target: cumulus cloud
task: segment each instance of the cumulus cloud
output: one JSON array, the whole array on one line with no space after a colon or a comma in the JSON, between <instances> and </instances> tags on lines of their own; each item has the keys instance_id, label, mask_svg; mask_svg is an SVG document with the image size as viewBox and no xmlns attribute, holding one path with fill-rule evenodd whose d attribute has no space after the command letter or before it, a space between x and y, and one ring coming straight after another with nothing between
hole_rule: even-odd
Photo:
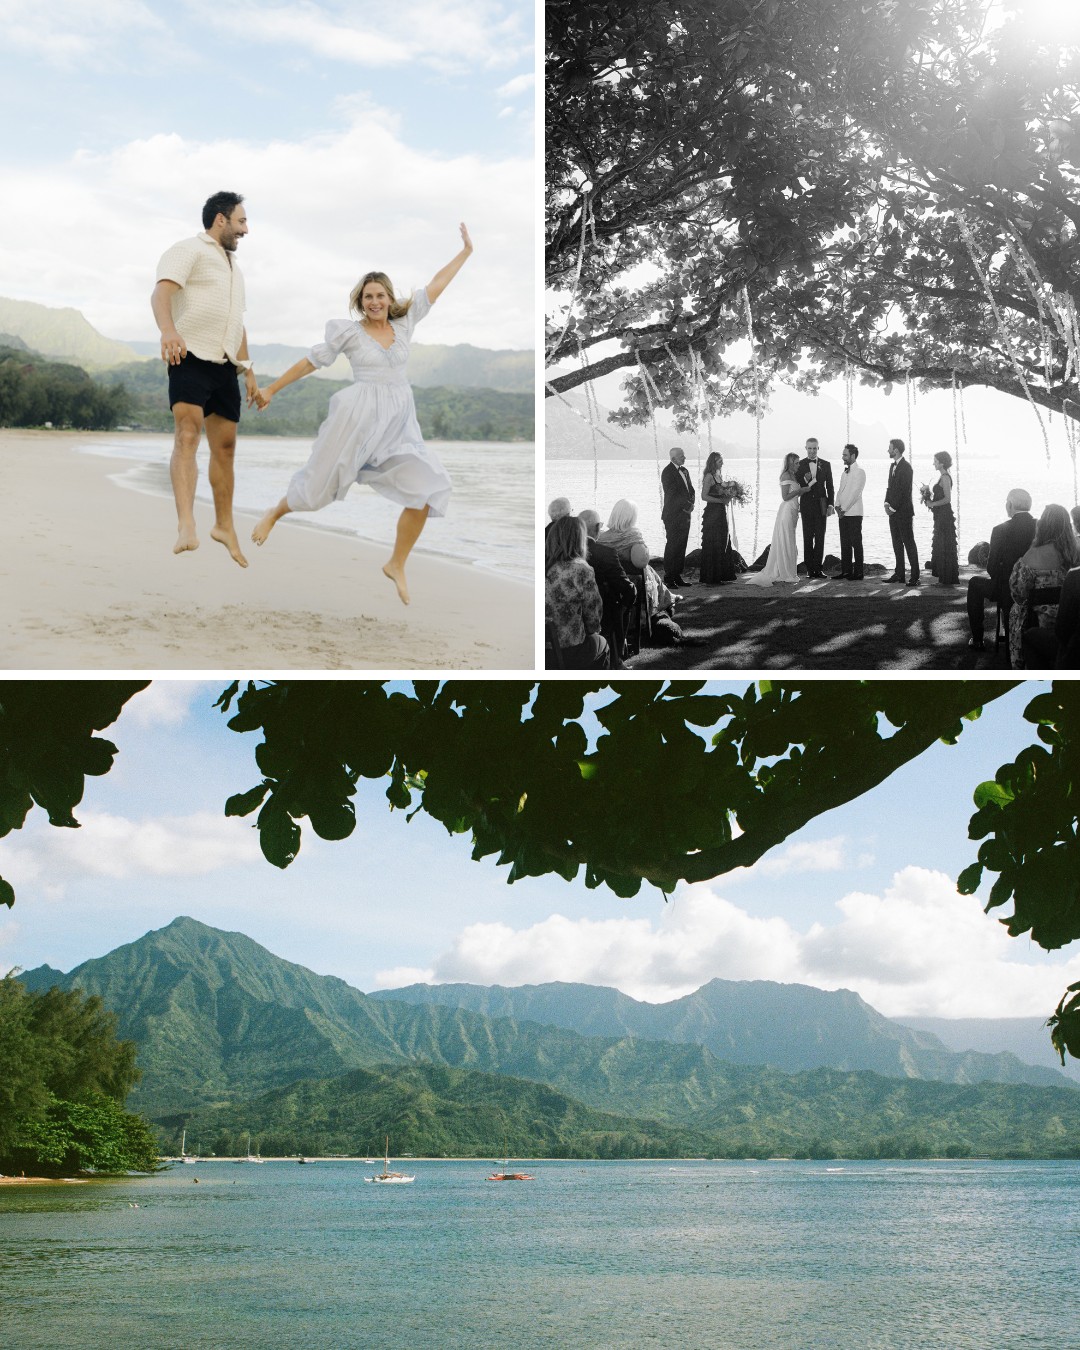
<instances>
[{"instance_id":1,"label":"cumulus cloud","mask_svg":"<svg viewBox=\"0 0 1080 1350\"><path fill-rule=\"evenodd\" d=\"M128 701L121 714L123 720L141 729L179 725L187 719L196 700L208 701L207 686L195 681L171 680L156 680Z\"/></svg>"},{"instance_id":2,"label":"cumulus cloud","mask_svg":"<svg viewBox=\"0 0 1080 1350\"><path fill-rule=\"evenodd\" d=\"M200 142L173 132L130 141L107 153L80 151L62 163L9 165L5 185L10 199L35 201L35 229L27 233L17 211L0 216L0 295L80 310L101 333L122 339L152 339L155 333L148 302L157 258L172 242L199 232L201 202L212 188L225 187L244 193L251 229L238 254L247 283L247 329L252 343L282 342L307 346L320 339L325 319L346 314L348 292L363 270L386 270L403 294L428 281L459 249L458 221L468 223L477 249L464 272L424 322L417 336L423 343L470 343L484 347L531 348L534 342L533 245L536 218L533 156L487 158L466 150L452 156L413 148L400 137L395 117L362 98L344 104L345 126L294 141L229 138Z\"/></svg>"},{"instance_id":3,"label":"cumulus cloud","mask_svg":"<svg viewBox=\"0 0 1080 1350\"><path fill-rule=\"evenodd\" d=\"M467 927L427 971L409 971L409 980L516 985L560 980L612 986L645 1001L665 1001L688 994L713 978L804 983L828 989L852 988L885 1015L1016 1016L1044 1014L1068 983L1080 978L1080 955L1054 962L1009 938L1001 925L984 914L977 900L959 895L951 879L938 872L912 866L898 873L882 896L853 891L837 901L837 921L801 933L783 918L757 918L720 896L712 883L682 888L656 919L573 920L557 914L520 931L505 924L477 924ZM395 987L399 971L379 974L378 987Z\"/></svg>"},{"instance_id":4,"label":"cumulus cloud","mask_svg":"<svg viewBox=\"0 0 1080 1350\"><path fill-rule=\"evenodd\" d=\"M205 875L233 865L253 862L260 856L257 835L247 824L209 812L138 821L101 812L79 811L80 829L71 830L42 826L0 844L0 872L16 886L33 886L48 897L62 896L68 883L90 878L128 879L137 877L192 876Z\"/></svg>"}]
</instances>

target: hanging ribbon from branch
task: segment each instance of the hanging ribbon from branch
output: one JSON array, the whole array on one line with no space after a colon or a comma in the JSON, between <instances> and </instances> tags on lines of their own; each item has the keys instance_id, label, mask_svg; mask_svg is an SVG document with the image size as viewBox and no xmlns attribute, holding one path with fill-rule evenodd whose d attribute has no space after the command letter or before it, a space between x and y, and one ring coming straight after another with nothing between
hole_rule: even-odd
<instances>
[{"instance_id":1,"label":"hanging ribbon from branch","mask_svg":"<svg viewBox=\"0 0 1080 1350\"><path fill-rule=\"evenodd\" d=\"M963 212L957 211L957 220L974 269L986 295L1012 367L1038 422L1043 437L1047 463L1050 459L1050 448L1046 427L1034 399L1010 334L998 307L990 282L988 272L984 272L977 258L973 234Z\"/></svg>"},{"instance_id":2,"label":"hanging ribbon from branch","mask_svg":"<svg viewBox=\"0 0 1080 1350\"><path fill-rule=\"evenodd\" d=\"M545 351L545 362L549 364L553 355L562 345L573 318L573 308L577 298L584 258L587 234L591 228L594 246L596 246L595 225L591 201L591 191L585 191L582 196L581 221L581 235L570 298L567 307L566 321L557 339L547 345Z\"/></svg>"},{"instance_id":3,"label":"hanging ribbon from branch","mask_svg":"<svg viewBox=\"0 0 1080 1350\"><path fill-rule=\"evenodd\" d=\"M658 433L655 410L656 402L661 402L659 392L641 358L640 353L635 353L637 364L642 378L643 386L649 407L653 433L657 478L657 485L661 510L663 506L663 493L661 476L662 468L660 457Z\"/></svg>"},{"instance_id":4,"label":"hanging ribbon from branch","mask_svg":"<svg viewBox=\"0 0 1080 1350\"><path fill-rule=\"evenodd\" d=\"M756 353L752 314L748 289L744 284L742 293L753 376L755 415L755 466L754 517L754 539L753 552L755 559L758 555L759 541L761 450L761 418L760 377Z\"/></svg>"}]
</instances>

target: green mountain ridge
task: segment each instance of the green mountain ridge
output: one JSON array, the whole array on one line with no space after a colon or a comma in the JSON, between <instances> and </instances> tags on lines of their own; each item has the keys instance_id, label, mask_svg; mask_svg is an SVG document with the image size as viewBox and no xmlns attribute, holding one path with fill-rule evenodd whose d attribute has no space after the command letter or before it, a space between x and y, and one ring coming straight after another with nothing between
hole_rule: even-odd
<instances>
[{"instance_id":1,"label":"green mountain ridge","mask_svg":"<svg viewBox=\"0 0 1080 1350\"><path fill-rule=\"evenodd\" d=\"M89 371L98 372L133 363L160 365L157 341L126 342L105 337L76 309L51 307L34 302L0 297L0 333L11 335L27 348L47 357L75 361ZM412 347L409 369L410 380L414 387L450 386L531 395L535 384L534 352L527 350L477 348L470 344L419 344ZM309 349L278 343L252 343L250 350L260 374L278 375L305 355ZM349 379L348 361L341 360L333 366L331 378Z\"/></svg>"},{"instance_id":2,"label":"green mountain ridge","mask_svg":"<svg viewBox=\"0 0 1080 1350\"><path fill-rule=\"evenodd\" d=\"M851 990L825 991L809 986L760 981L713 980L691 994L664 1004L645 1003L609 988L558 982L514 987L459 984L419 985L373 993L370 997L469 1009L489 1016L536 1022L594 1036L633 1036L669 1042L699 1044L726 1063L771 1066L791 1074L822 1067L850 1071L867 1070L888 1077L926 1079L963 1084L993 1081L1065 1088L1071 1081L1053 1068L1027 1064L1012 1054L952 1050L930 1031L915 1030L881 1015Z\"/></svg>"},{"instance_id":3,"label":"green mountain ridge","mask_svg":"<svg viewBox=\"0 0 1080 1350\"><path fill-rule=\"evenodd\" d=\"M249 1133L265 1155L381 1155L387 1134L396 1153L488 1157L505 1148L515 1157L658 1157L705 1153L713 1141L704 1132L593 1110L546 1085L510 1077L430 1064L361 1068L330 1079L303 1079L249 1101L204 1108L166 1124L171 1139L183 1125L190 1140L204 1141L203 1150L221 1156L237 1155Z\"/></svg>"},{"instance_id":4,"label":"green mountain ridge","mask_svg":"<svg viewBox=\"0 0 1080 1350\"><path fill-rule=\"evenodd\" d=\"M381 1072L392 1104L396 1078L422 1065L492 1074L546 1086L582 1108L637 1120L636 1131L691 1130L695 1154L707 1135L713 1152L737 1156L803 1152L823 1156L920 1156L952 1150L960 1155L1059 1156L1080 1149L1080 1094L1071 1088L992 1084L964 1085L821 1068L794 1075L778 1069L721 1062L706 1046L630 1036L601 1036L453 1007L367 996L345 983L275 957L250 939L184 918L62 976L46 966L20 976L30 988L78 987L101 998L118 1015L120 1035L136 1040L142 1077L127 1106L168 1123L229 1110L251 1130L280 1126L281 1095L302 1080L332 1079L340 1086L304 1089L314 1102L340 1092L343 1076L361 1070ZM415 1151L438 1151L453 1113L452 1095L439 1108L440 1129ZM472 1136L465 1133L456 1146L468 1150Z\"/></svg>"}]
</instances>

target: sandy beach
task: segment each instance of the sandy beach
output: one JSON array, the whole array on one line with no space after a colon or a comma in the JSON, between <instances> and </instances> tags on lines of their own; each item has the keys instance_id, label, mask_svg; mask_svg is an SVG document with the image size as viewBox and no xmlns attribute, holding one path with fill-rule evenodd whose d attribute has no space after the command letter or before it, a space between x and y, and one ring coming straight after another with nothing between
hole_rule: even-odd
<instances>
[{"instance_id":1,"label":"sandy beach","mask_svg":"<svg viewBox=\"0 0 1080 1350\"><path fill-rule=\"evenodd\" d=\"M175 510L171 499L128 490L108 477L131 465L72 449L91 434L0 429L0 468L5 486L5 515L0 541L0 667L12 670L344 670L375 671L532 670L535 626L532 587L484 570L416 552L408 563L412 604L405 608L380 570L387 550L380 546L283 522L261 550L248 540L256 517L237 514L237 531L250 566L241 569L210 536L211 508L195 505L202 546L194 552L174 556ZM200 474L206 474L206 446L200 450Z\"/></svg>"}]
</instances>

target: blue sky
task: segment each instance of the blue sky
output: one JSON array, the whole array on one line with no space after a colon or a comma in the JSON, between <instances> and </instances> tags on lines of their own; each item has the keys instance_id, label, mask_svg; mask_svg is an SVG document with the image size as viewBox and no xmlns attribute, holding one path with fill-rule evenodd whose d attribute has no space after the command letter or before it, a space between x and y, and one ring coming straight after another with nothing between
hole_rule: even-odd
<instances>
[{"instance_id":1,"label":"blue sky","mask_svg":"<svg viewBox=\"0 0 1080 1350\"><path fill-rule=\"evenodd\" d=\"M972 789L1033 738L1021 715L1034 683L991 704L955 747L937 746L865 798L819 818L748 870L676 892L669 904L652 889L629 901L547 877L507 886L504 868L470 861L467 837L452 837L421 813L410 823L385 807L380 783L363 787L358 828L344 843L319 842L307 829L299 858L284 872L264 863L250 822L223 818L225 797L255 783L254 737L231 733L211 704L223 683L158 682L131 702L110 734L121 750L112 774L89 782L77 831L52 829L36 811L26 829L0 842L0 871L16 885L16 908L0 916L0 967L46 964L65 970L187 914L216 927L246 933L279 955L367 990L427 978L513 984L562 979L612 985L653 1001L679 996L715 977L773 979L855 989L887 1015L1017 1016L1047 1014L1080 971L1077 945L1049 957L1024 939L1011 940L975 899L956 896L953 879L975 853L966 836Z\"/></svg>"},{"instance_id":2,"label":"blue sky","mask_svg":"<svg viewBox=\"0 0 1080 1350\"><path fill-rule=\"evenodd\" d=\"M309 345L339 310L358 274L373 267L388 271L402 291L424 283L457 250L457 221L466 220L477 247L469 269L425 324L424 341L525 348L534 345L534 247L536 218L534 4L528 0L411 0L392 6L365 0L243 0L223 7L205 0L101 0L90 6L79 0L0 0L0 113L9 132L0 150L7 207L0 222L0 296L80 309L105 335L126 340L155 336L147 300L157 258L175 239L198 232L201 203L221 186L245 194L252 231L238 253L248 284L251 340Z\"/></svg>"}]
</instances>

